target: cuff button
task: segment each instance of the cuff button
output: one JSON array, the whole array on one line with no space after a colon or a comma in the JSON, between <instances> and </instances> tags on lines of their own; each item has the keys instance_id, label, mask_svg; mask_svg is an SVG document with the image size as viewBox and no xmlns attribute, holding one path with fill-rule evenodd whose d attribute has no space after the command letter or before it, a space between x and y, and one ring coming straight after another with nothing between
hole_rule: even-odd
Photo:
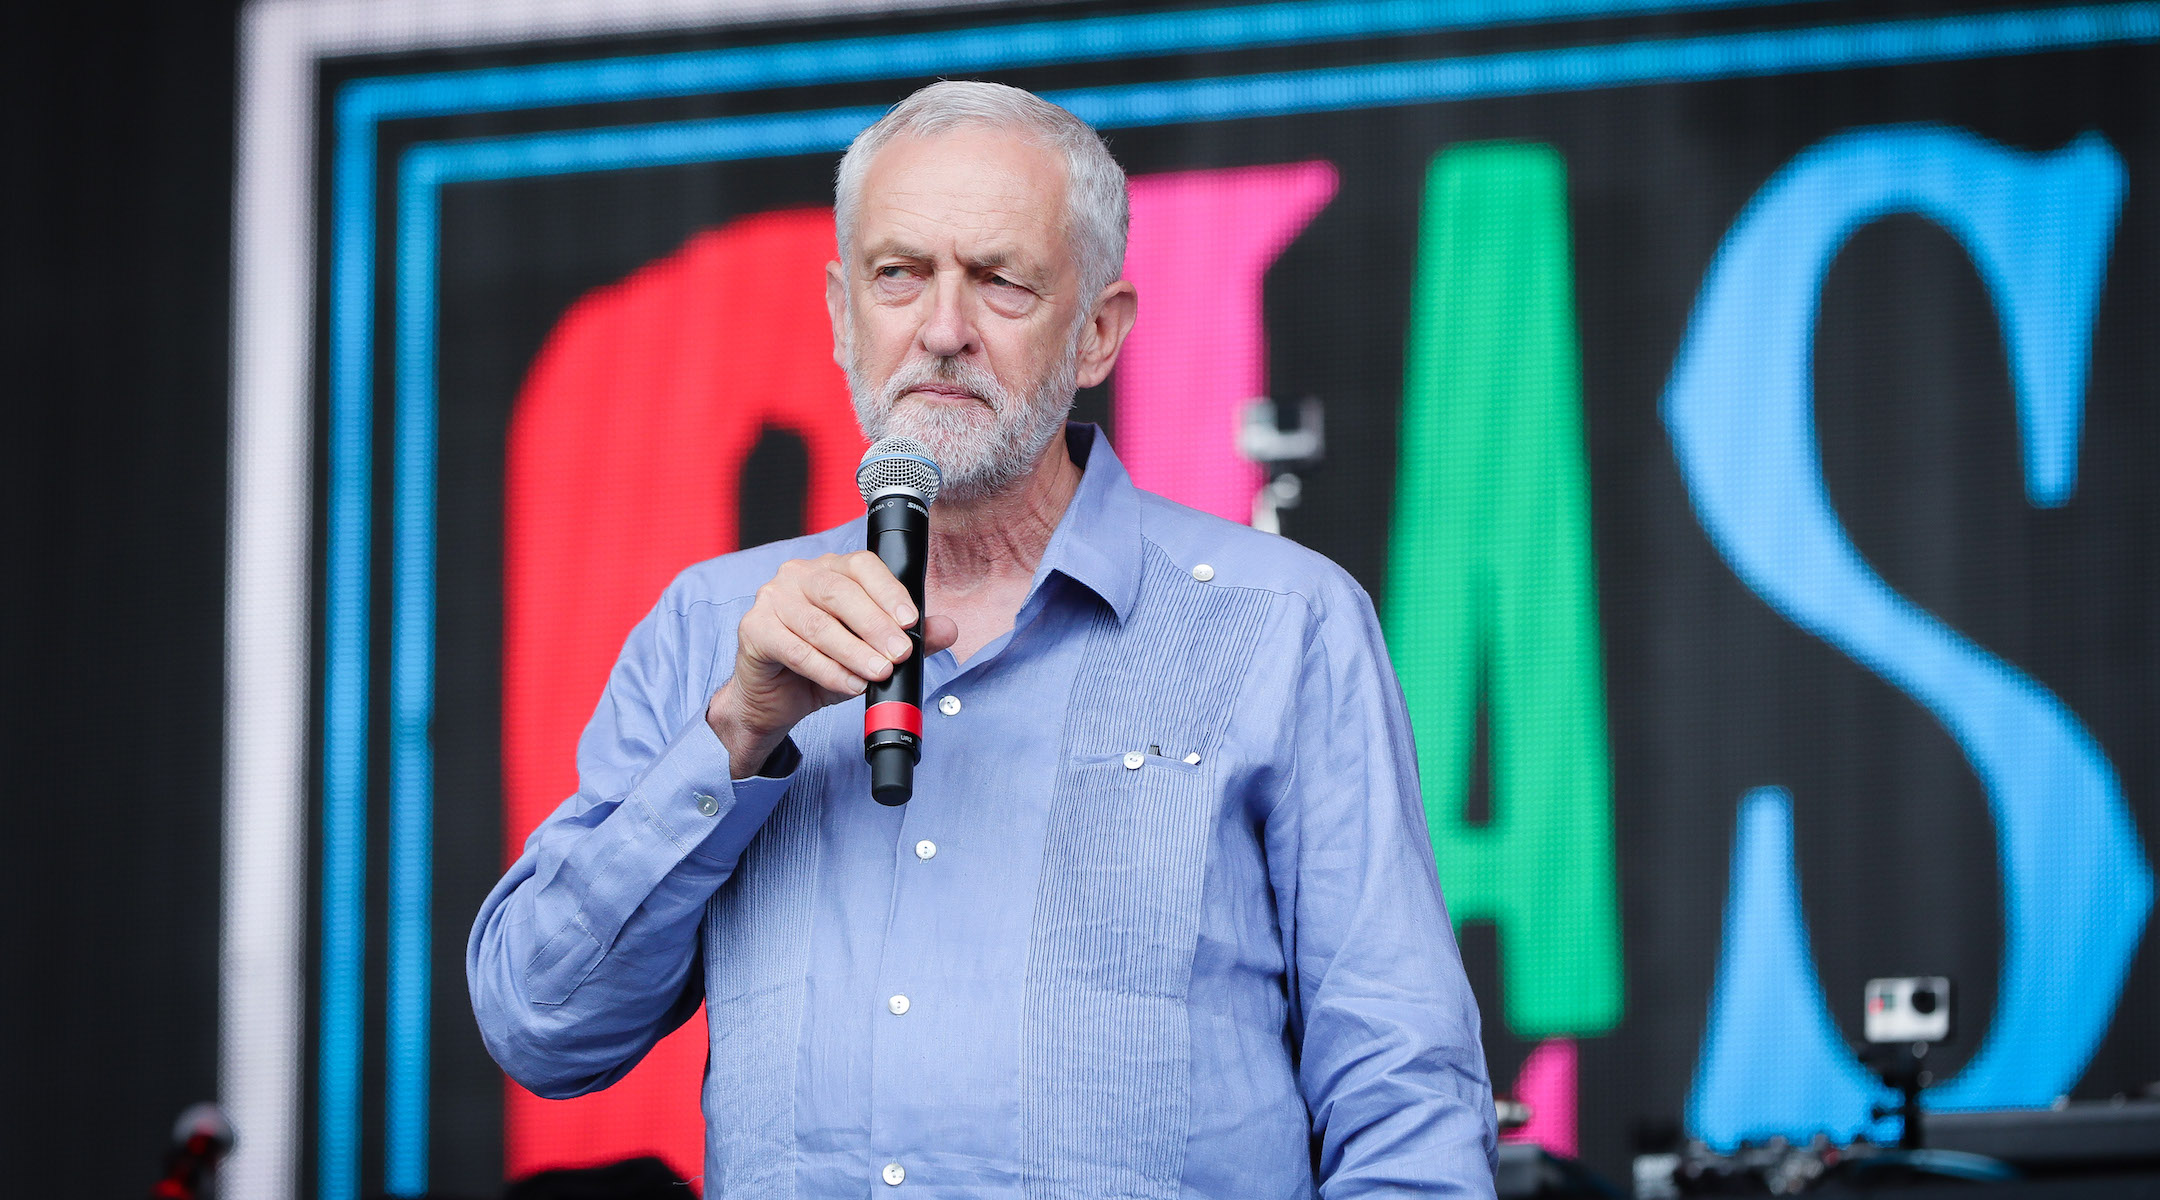
<instances>
[{"instance_id":1,"label":"cuff button","mask_svg":"<svg viewBox=\"0 0 2160 1200\"><path fill-rule=\"evenodd\" d=\"M696 794L696 805L699 812L703 815L709 817L715 816L719 810L719 805L714 796L702 792Z\"/></svg>"}]
</instances>

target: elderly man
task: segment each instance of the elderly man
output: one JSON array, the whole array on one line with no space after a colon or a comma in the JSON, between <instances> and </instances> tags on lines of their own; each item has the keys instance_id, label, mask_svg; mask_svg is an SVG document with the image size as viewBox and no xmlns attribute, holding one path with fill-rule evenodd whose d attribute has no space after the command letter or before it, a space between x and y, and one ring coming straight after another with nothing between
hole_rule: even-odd
<instances>
[{"instance_id":1,"label":"elderly man","mask_svg":"<svg viewBox=\"0 0 2160 1200\"><path fill-rule=\"evenodd\" d=\"M1312 552L1138 491L1097 429L1064 423L1076 389L1105 379L1136 316L1135 289L1120 279L1127 215L1123 174L1094 132L1064 111L1011 87L949 81L916 92L854 142L837 176L838 259L826 272L835 347L866 435L917 438L941 465L923 614L865 544L862 522L691 566L631 635L578 751L582 788L537 830L479 914L467 956L474 1008L491 1052L515 1080L548 1097L605 1088L704 1001L712 1045L703 1090L707 1196L1347 1197L1386 1193L1490 1194L1494 1124L1476 1017L1432 868L1405 715L1368 599L1343 572ZM906 657L920 619L929 722L912 804L886 809L869 799L860 695Z\"/></svg>"}]
</instances>

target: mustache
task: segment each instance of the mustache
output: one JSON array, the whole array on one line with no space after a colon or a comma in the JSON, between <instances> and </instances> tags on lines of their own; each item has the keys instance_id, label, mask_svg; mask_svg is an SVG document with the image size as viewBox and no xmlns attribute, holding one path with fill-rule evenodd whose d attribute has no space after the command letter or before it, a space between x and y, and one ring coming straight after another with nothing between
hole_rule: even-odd
<instances>
[{"instance_id":1,"label":"mustache","mask_svg":"<svg viewBox=\"0 0 2160 1200\"><path fill-rule=\"evenodd\" d=\"M1002 413L1010 404L1010 397L995 377L986 370L954 358L931 358L917 360L899 367L886 382L882 399L889 405L911 390L929 384L938 384L961 389L986 403L994 413Z\"/></svg>"}]
</instances>

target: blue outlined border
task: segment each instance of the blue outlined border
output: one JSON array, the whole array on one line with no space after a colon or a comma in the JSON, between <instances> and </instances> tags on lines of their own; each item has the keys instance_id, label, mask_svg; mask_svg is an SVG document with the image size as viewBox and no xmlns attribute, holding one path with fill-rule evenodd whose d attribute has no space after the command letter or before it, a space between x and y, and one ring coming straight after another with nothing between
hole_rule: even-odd
<instances>
[{"instance_id":1,"label":"blue outlined border","mask_svg":"<svg viewBox=\"0 0 2160 1200\"><path fill-rule=\"evenodd\" d=\"M323 978L318 1177L323 1200L357 1195L366 717L368 530L373 332L375 123L403 117L966 71L1452 28L1739 3L1655 4L1556 0L1550 3L1487 4L1475 20L1435 21L1438 5L1405 3L1288 5L1063 22L354 82L338 95L332 226L330 512L327 558L324 783ZM398 1195L426 1190L432 791L435 419L435 276L440 188L453 183L837 151L880 110L853 108L424 144L409 148L398 167L391 626L389 958L384 1188ZM1101 128L1121 128L1988 57L2160 40L2160 3L2131 3L1658 39L1370 66L1075 90L1050 97ZM1060 44L1048 34L1088 36Z\"/></svg>"},{"instance_id":2,"label":"blue outlined border","mask_svg":"<svg viewBox=\"0 0 2160 1200\"><path fill-rule=\"evenodd\" d=\"M321 1012L318 1085L318 1175L325 1200L357 1194L365 901L372 399L375 127L387 120L875 79L1286 45L1609 16L1758 5L1776 0L1327 0L1221 9L1031 22L948 31L357 80L339 90L334 120L328 531L326 541ZM428 908L432 807L427 718L432 692L432 598L429 560L394 564L393 610L423 617L428 636L404 646L393 624L391 711L389 962L385 1098L386 1186L397 1193L425 1190L427 1145ZM432 507L433 490L399 484L400 499ZM413 465L432 473L432 450Z\"/></svg>"}]
</instances>

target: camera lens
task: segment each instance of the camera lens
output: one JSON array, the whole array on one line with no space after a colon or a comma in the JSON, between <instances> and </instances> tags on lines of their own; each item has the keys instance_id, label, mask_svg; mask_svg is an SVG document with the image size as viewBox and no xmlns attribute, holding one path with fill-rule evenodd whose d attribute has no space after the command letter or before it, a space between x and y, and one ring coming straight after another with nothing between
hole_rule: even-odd
<instances>
[{"instance_id":1,"label":"camera lens","mask_svg":"<svg viewBox=\"0 0 2160 1200\"><path fill-rule=\"evenodd\" d=\"M1910 996L1910 1005L1913 1010L1922 1015L1932 1014L1936 1009L1938 1004L1938 997L1932 989L1920 988L1913 991Z\"/></svg>"}]
</instances>

